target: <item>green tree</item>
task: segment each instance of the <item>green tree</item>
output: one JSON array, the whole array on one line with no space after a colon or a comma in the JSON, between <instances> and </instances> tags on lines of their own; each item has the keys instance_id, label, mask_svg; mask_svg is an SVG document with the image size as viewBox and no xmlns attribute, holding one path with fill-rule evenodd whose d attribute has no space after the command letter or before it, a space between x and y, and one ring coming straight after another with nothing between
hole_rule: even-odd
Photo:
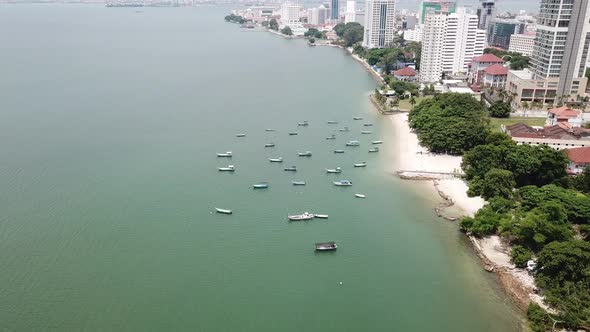
<instances>
[{"instance_id":1,"label":"green tree","mask_svg":"<svg viewBox=\"0 0 590 332\"><path fill-rule=\"evenodd\" d=\"M313 37L309 38L309 42L310 44L314 44L316 40L314 39L316 38Z\"/></svg>"},{"instance_id":2,"label":"green tree","mask_svg":"<svg viewBox=\"0 0 590 332\"><path fill-rule=\"evenodd\" d=\"M333 29L336 33L338 37L342 37L344 35L345 29L345 24L343 23L339 23L333 27Z\"/></svg>"},{"instance_id":3,"label":"green tree","mask_svg":"<svg viewBox=\"0 0 590 332\"><path fill-rule=\"evenodd\" d=\"M363 40L364 29L363 26L358 23L354 22L350 22L345 24L343 33L342 38L345 46L348 47L352 46L357 43Z\"/></svg>"},{"instance_id":4,"label":"green tree","mask_svg":"<svg viewBox=\"0 0 590 332\"><path fill-rule=\"evenodd\" d=\"M279 26L277 21L274 18L269 21L269 28L272 30L278 31L279 30Z\"/></svg>"},{"instance_id":5,"label":"green tree","mask_svg":"<svg viewBox=\"0 0 590 332\"><path fill-rule=\"evenodd\" d=\"M409 123L411 128L415 130L421 143L431 151L437 153L446 153L459 155L485 142L485 138L489 132L488 124L489 120L483 106L474 98L468 94L450 93L443 93L423 101L409 112Z\"/></svg>"},{"instance_id":6,"label":"green tree","mask_svg":"<svg viewBox=\"0 0 590 332\"><path fill-rule=\"evenodd\" d=\"M314 37L319 31L318 29L314 28L310 28L304 33L304 37Z\"/></svg>"},{"instance_id":7,"label":"green tree","mask_svg":"<svg viewBox=\"0 0 590 332\"><path fill-rule=\"evenodd\" d=\"M573 180L573 184L576 189L587 194L590 194L590 166L587 166L582 173L576 176Z\"/></svg>"},{"instance_id":8,"label":"green tree","mask_svg":"<svg viewBox=\"0 0 590 332\"><path fill-rule=\"evenodd\" d=\"M496 101L489 109L488 111L491 117L498 118L508 118L510 115L511 111L511 107L509 103L502 101Z\"/></svg>"},{"instance_id":9,"label":"green tree","mask_svg":"<svg viewBox=\"0 0 590 332\"><path fill-rule=\"evenodd\" d=\"M529 325L533 332L545 332L553 330L554 326L554 321L548 313L542 308L538 304L531 302L528 307L527 312L527 317L529 321Z\"/></svg>"},{"instance_id":10,"label":"green tree","mask_svg":"<svg viewBox=\"0 0 590 332\"><path fill-rule=\"evenodd\" d=\"M414 108L417 102L413 94L409 101L410 105L411 103L412 108Z\"/></svg>"},{"instance_id":11,"label":"green tree","mask_svg":"<svg viewBox=\"0 0 590 332\"><path fill-rule=\"evenodd\" d=\"M496 197L501 197L509 199L512 197L514 188L516 183L515 183L512 172L503 169L491 168L482 178L476 177L471 181L468 192L468 196L481 196L485 199Z\"/></svg>"},{"instance_id":12,"label":"green tree","mask_svg":"<svg viewBox=\"0 0 590 332\"><path fill-rule=\"evenodd\" d=\"M293 34L293 33L290 27L289 26L285 26L280 32L285 35L290 36L294 35Z\"/></svg>"}]
</instances>

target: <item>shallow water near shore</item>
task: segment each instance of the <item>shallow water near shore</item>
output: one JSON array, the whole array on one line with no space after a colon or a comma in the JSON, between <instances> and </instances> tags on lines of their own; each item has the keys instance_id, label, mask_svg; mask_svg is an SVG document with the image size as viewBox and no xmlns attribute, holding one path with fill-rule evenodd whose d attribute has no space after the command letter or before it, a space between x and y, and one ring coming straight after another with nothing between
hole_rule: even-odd
<instances>
[{"instance_id":1,"label":"shallow water near shore","mask_svg":"<svg viewBox=\"0 0 590 332\"><path fill-rule=\"evenodd\" d=\"M303 40L288 40L268 33L243 30L222 20L229 8L212 7L131 9L73 5L6 5L0 11L0 29L12 32L4 36L0 62L6 64L0 83L0 208L0 327L9 330L83 330L322 331L521 331L522 319L491 275L485 272L455 224L434 217L434 196L414 192L418 186L392 176L391 124L372 109L366 95L377 86L369 74L341 49L307 46ZM306 211L330 215L329 219L289 223L285 216ZM314 242L337 241L337 252L314 254ZM384 139L380 153L369 154L370 140ZM351 188L336 188L331 182L342 178L353 181ZM268 180L270 189L254 191L251 184ZM219 173L217 167L235 164L235 174ZM342 166L341 176L326 176L325 169ZM233 209L234 215L213 214L214 207ZM215 158L216 152L233 151L233 159ZM297 151L312 150L312 158L297 158ZM359 139L361 147L346 148L345 141ZM284 157L284 164L269 164L269 157ZM293 187L291 180L306 180L307 186ZM293 164L299 169L294 175L282 169ZM352 168L353 163L367 161L367 168ZM367 199L354 199L354 193L366 193ZM309 120L309 127L298 127L296 123ZM346 149L345 154L334 154L333 149ZM360 130L371 130L372 135L361 135ZM350 133L336 130L348 125ZM362 116L364 121L352 121L353 116ZM337 140L324 139L335 132ZM263 148L272 141L276 148Z\"/></svg>"}]
</instances>

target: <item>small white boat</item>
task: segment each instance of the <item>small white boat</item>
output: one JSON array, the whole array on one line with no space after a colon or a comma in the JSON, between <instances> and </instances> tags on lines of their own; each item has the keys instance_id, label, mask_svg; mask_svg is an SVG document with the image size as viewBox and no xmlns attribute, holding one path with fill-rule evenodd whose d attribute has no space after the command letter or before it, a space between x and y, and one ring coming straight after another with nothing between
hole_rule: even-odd
<instances>
[{"instance_id":1,"label":"small white boat","mask_svg":"<svg viewBox=\"0 0 590 332\"><path fill-rule=\"evenodd\" d=\"M262 183L254 184L253 187L255 189L263 189L268 188L269 184L264 182Z\"/></svg>"},{"instance_id":2,"label":"small white boat","mask_svg":"<svg viewBox=\"0 0 590 332\"><path fill-rule=\"evenodd\" d=\"M302 186L306 185L306 182L304 181L292 181L292 184L298 186Z\"/></svg>"},{"instance_id":3,"label":"small white boat","mask_svg":"<svg viewBox=\"0 0 590 332\"><path fill-rule=\"evenodd\" d=\"M288 218L290 220L296 221L303 220L309 220L314 218L314 215L308 212L304 212L303 214L297 215L289 215Z\"/></svg>"},{"instance_id":4,"label":"small white boat","mask_svg":"<svg viewBox=\"0 0 590 332\"><path fill-rule=\"evenodd\" d=\"M377 144L381 144L384 142L380 140L375 140L377 141L372 141L371 143L376 145Z\"/></svg>"},{"instance_id":5,"label":"small white boat","mask_svg":"<svg viewBox=\"0 0 590 332\"><path fill-rule=\"evenodd\" d=\"M309 151L304 151L306 152L298 152L298 156L303 157L311 157L312 155L313 154Z\"/></svg>"},{"instance_id":6,"label":"small white boat","mask_svg":"<svg viewBox=\"0 0 590 332\"><path fill-rule=\"evenodd\" d=\"M325 214L314 214L315 218L324 219L328 219L329 216Z\"/></svg>"},{"instance_id":7,"label":"small white boat","mask_svg":"<svg viewBox=\"0 0 590 332\"><path fill-rule=\"evenodd\" d=\"M226 167L222 167L218 168L219 171L234 172L235 170L235 169L234 165L229 165Z\"/></svg>"},{"instance_id":8,"label":"small white boat","mask_svg":"<svg viewBox=\"0 0 590 332\"><path fill-rule=\"evenodd\" d=\"M350 141L346 143L346 146L360 146L360 142L358 141Z\"/></svg>"},{"instance_id":9,"label":"small white boat","mask_svg":"<svg viewBox=\"0 0 590 332\"><path fill-rule=\"evenodd\" d=\"M234 136L239 137L244 137L247 135L242 133L241 134L237 134Z\"/></svg>"},{"instance_id":10,"label":"small white boat","mask_svg":"<svg viewBox=\"0 0 590 332\"><path fill-rule=\"evenodd\" d=\"M271 132L275 131L275 129L269 128L265 129L266 132Z\"/></svg>"},{"instance_id":11,"label":"small white boat","mask_svg":"<svg viewBox=\"0 0 590 332\"><path fill-rule=\"evenodd\" d=\"M327 140L336 139L336 135L332 134L331 136L326 137Z\"/></svg>"},{"instance_id":12,"label":"small white boat","mask_svg":"<svg viewBox=\"0 0 590 332\"><path fill-rule=\"evenodd\" d=\"M329 124L338 124L338 121L331 120L326 122Z\"/></svg>"},{"instance_id":13,"label":"small white boat","mask_svg":"<svg viewBox=\"0 0 590 332\"><path fill-rule=\"evenodd\" d=\"M315 246L315 250L318 251L327 251L336 250L337 248L337 244L334 242L327 242L323 243L316 243Z\"/></svg>"},{"instance_id":14,"label":"small white boat","mask_svg":"<svg viewBox=\"0 0 590 332\"><path fill-rule=\"evenodd\" d=\"M350 131L349 127L345 127L338 130L341 132L346 132Z\"/></svg>"},{"instance_id":15,"label":"small white boat","mask_svg":"<svg viewBox=\"0 0 590 332\"><path fill-rule=\"evenodd\" d=\"M372 134L372 132L370 131L361 131L361 134Z\"/></svg>"},{"instance_id":16,"label":"small white boat","mask_svg":"<svg viewBox=\"0 0 590 332\"><path fill-rule=\"evenodd\" d=\"M369 152L371 153L378 152L379 152L379 148L377 147L376 147L369 149L368 153Z\"/></svg>"},{"instance_id":17,"label":"small white boat","mask_svg":"<svg viewBox=\"0 0 590 332\"><path fill-rule=\"evenodd\" d=\"M233 213L232 210L219 208L215 208L217 213L227 214L231 214Z\"/></svg>"},{"instance_id":18,"label":"small white boat","mask_svg":"<svg viewBox=\"0 0 590 332\"><path fill-rule=\"evenodd\" d=\"M355 162L354 167L366 167L366 162L361 162L363 163L356 163Z\"/></svg>"},{"instance_id":19,"label":"small white boat","mask_svg":"<svg viewBox=\"0 0 590 332\"><path fill-rule=\"evenodd\" d=\"M334 150L334 153L343 153L346 151L342 150Z\"/></svg>"},{"instance_id":20,"label":"small white boat","mask_svg":"<svg viewBox=\"0 0 590 332\"><path fill-rule=\"evenodd\" d=\"M283 162L283 158L281 157L277 158L270 158L269 161L272 162L281 163Z\"/></svg>"},{"instance_id":21,"label":"small white boat","mask_svg":"<svg viewBox=\"0 0 590 332\"><path fill-rule=\"evenodd\" d=\"M308 121L304 121L299 123L298 122L298 126L308 126Z\"/></svg>"},{"instance_id":22,"label":"small white boat","mask_svg":"<svg viewBox=\"0 0 590 332\"><path fill-rule=\"evenodd\" d=\"M336 167L335 169L326 169L326 172L329 173L335 173L333 174L341 173L342 171L340 167Z\"/></svg>"},{"instance_id":23,"label":"small white boat","mask_svg":"<svg viewBox=\"0 0 590 332\"><path fill-rule=\"evenodd\" d=\"M284 168L284 171L289 171L296 172L297 170L296 166L290 166L292 167L288 167Z\"/></svg>"},{"instance_id":24,"label":"small white boat","mask_svg":"<svg viewBox=\"0 0 590 332\"><path fill-rule=\"evenodd\" d=\"M230 151L228 151L224 153L217 153L217 157L232 157L232 152Z\"/></svg>"},{"instance_id":25,"label":"small white boat","mask_svg":"<svg viewBox=\"0 0 590 332\"><path fill-rule=\"evenodd\" d=\"M275 144L273 143L267 143L266 142L265 147L275 147Z\"/></svg>"},{"instance_id":26,"label":"small white boat","mask_svg":"<svg viewBox=\"0 0 590 332\"><path fill-rule=\"evenodd\" d=\"M366 195L362 194L357 194L359 193L355 194L355 197L358 198L366 198Z\"/></svg>"},{"instance_id":27,"label":"small white boat","mask_svg":"<svg viewBox=\"0 0 590 332\"><path fill-rule=\"evenodd\" d=\"M333 182L335 184L333 185L340 186L352 186L352 182L351 182L347 180L342 180Z\"/></svg>"},{"instance_id":28,"label":"small white boat","mask_svg":"<svg viewBox=\"0 0 590 332\"><path fill-rule=\"evenodd\" d=\"M366 123L364 124L363 125L363 126L368 127L372 126L374 125L370 123Z\"/></svg>"},{"instance_id":29,"label":"small white boat","mask_svg":"<svg viewBox=\"0 0 590 332\"><path fill-rule=\"evenodd\" d=\"M298 133L296 132L289 132L288 136L289 135L291 136L298 135Z\"/></svg>"},{"instance_id":30,"label":"small white boat","mask_svg":"<svg viewBox=\"0 0 590 332\"><path fill-rule=\"evenodd\" d=\"M353 120L361 120L364 118L360 117L353 117Z\"/></svg>"}]
</instances>

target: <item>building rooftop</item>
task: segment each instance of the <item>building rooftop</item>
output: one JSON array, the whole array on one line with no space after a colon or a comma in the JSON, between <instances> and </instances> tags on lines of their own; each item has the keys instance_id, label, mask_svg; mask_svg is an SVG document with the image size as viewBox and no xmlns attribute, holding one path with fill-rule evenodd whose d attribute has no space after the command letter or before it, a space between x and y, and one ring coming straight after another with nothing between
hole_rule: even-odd
<instances>
[{"instance_id":1,"label":"building rooftop","mask_svg":"<svg viewBox=\"0 0 590 332\"><path fill-rule=\"evenodd\" d=\"M582 147L580 148L576 148L568 149L567 151L567 155L570 161L571 161L578 164L586 164L590 163L590 147Z\"/></svg>"},{"instance_id":2,"label":"building rooftop","mask_svg":"<svg viewBox=\"0 0 590 332\"><path fill-rule=\"evenodd\" d=\"M566 106L561 106L563 107L554 108L549 110L548 113L551 114L555 115L558 119L566 119L575 118L579 117L579 112L570 108Z\"/></svg>"},{"instance_id":3,"label":"building rooftop","mask_svg":"<svg viewBox=\"0 0 590 332\"><path fill-rule=\"evenodd\" d=\"M475 62L481 62L500 63L504 63L505 61L498 57L492 54L483 54L483 55L476 57L474 57L472 61Z\"/></svg>"},{"instance_id":4,"label":"building rooftop","mask_svg":"<svg viewBox=\"0 0 590 332\"><path fill-rule=\"evenodd\" d=\"M574 129L566 124L559 124L542 128L535 128L522 123L517 123L517 124L506 126L506 132L512 137L526 138L549 139L577 140L582 139L590 139L590 130L576 127Z\"/></svg>"},{"instance_id":5,"label":"building rooftop","mask_svg":"<svg viewBox=\"0 0 590 332\"><path fill-rule=\"evenodd\" d=\"M410 67L407 67L394 71L394 75L397 76L416 76L417 74L417 72L411 68Z\"/></svg>"},{"instance_id":6,"label":"building rooftop","mask_svg":"<svg viewBox=\"0 0 590 332\"><path fill-rule=\"evenodd\" d=\"M530 80L533 78L533 74L529 69L525 69L523 70L510 70L509 72L518 78L522 80Z\"/></svg>"},{"instance_id":7,"label":"building rooftop","mask_svg":"<svg viewBox=\"0 0 590 332\"><path fill-rule=\"evenodd\" d=\"M508 68L500 64L494 64L484 69L484 71L486 74L495 75L507 75L508 71Z\"/></svg>"}]
</instances>

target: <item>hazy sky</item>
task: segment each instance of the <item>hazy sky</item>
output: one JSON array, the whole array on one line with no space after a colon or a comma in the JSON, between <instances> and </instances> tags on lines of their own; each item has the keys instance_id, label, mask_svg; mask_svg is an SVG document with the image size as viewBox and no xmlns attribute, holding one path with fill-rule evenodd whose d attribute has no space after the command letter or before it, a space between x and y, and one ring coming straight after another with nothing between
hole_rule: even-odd
<instances>
[{"instance_id":1,"label":"hazy sky","mask_svg":"<svg viewBox=\"0 0 590 332\"><path fill-rule=\"evenodd\" d=\"M522 9L530 13L533 12L537 12L539 7L539 0L496 0L497 6L500 12L504 11L517 12ZM396 2L399 9L417 9L421 1L419 0L397 0ZM471 7L475 8L479 5L479 0L457 0L458 5L467 7Z\"/></svg>"}]
</instances>

